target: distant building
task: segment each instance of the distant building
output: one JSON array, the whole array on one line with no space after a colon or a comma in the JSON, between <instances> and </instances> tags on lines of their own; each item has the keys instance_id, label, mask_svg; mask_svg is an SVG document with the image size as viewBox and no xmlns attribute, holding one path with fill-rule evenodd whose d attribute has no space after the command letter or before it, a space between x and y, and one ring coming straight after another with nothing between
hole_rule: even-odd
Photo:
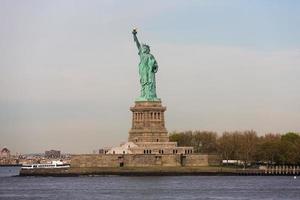
<instances>
[{"instance_id":1,"label":"distant building","mask_svg":"<svg viewBox=\"0 0 300 200\"><path fill-rule=\"evenodd\" d=\"M48 150L50 151L45 151L45 157L48 158L60 158L61 156L61 152L58 150Z\"/></svg>"},{"instance_id":2,"label":"distant building","mask_svg":"<svg viewBox=\"0 0 300 200\"><path fill-rule=\"evenodd\" d=\"M9 158L10 156L10 151L5 147L1 150L0 155L0 157L3 158Z\"/></svg>"}]
</instances>

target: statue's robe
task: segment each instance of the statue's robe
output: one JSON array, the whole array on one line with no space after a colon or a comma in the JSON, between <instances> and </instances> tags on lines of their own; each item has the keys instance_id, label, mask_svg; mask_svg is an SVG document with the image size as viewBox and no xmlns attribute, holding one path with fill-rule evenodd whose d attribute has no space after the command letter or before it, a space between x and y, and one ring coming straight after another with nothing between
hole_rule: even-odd
<instances>
[{"instance_id":1,"label":"statue's robe","mask_svg":"<svg viewBox=\"0 0 300 200\"><path fill-rule=\"evenodd\" d=\"M144 98L148 100L153 100L157 98L156 92L155 73L157 72L158 68L158 66L156 61L153 55L149 53L144 53L141 51L139 51L140 61L139 66L139 70L141 89L141 98Z\"/></svg>"}]
</instances>

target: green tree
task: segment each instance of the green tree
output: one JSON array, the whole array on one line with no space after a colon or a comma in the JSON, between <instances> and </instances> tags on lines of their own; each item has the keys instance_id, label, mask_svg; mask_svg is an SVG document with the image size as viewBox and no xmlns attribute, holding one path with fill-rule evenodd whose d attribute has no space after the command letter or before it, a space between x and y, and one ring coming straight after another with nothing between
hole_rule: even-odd
<instances>
[{"instance_id":1,"label":"green tree","mask_svg":"<svg viewBox=\"0 0 300 200\"><path fill-rule=\"evenodd\" d=\"M175 132L170 133L169 138L171 142L177 142L178 146L192 146L192 139L193 141L192 131L178 132L175 131Z\"/></svg>"},{"instance_id":2,"label":"green tree","mask_svg":"<svg viewBox=\"0 0 300 200\"><path fill-rule=\"evenodd\" d=\"M206 131L186 131L182 132L172 132L169 137L170 141L178 142L178 146L193 146L196 153L216 153L217 151L217 134L216 132Z\"/></svg>"},{"instance_id":3,"label":"green tree","mask_svg":"<svg viewBox=\"0 0 300 200\"><path fill-rule=\"evenodd\" d=\"M294 165L296 164L300 164L300 158L299 154L300 148L299 150L300 142L300 138L299 134L293 132L289 132L284 135L283 134L281 138L280 151L280 163L283 164L290 164Z\"/></svg>"},{"instance_id":4,"label":"green tree","mask_svg":"<svg viewBox=\"0 0 300 200\"><path fill-rule=\"evenodd\" d=\"M257 150L258 138L256 132L252 130L248 131L245 131L240 134L240 139L239 144L240 142L239 149L239 159L242 160L245 165L254 161L255 159L255 155Z\"/></svg>"},{"instance_id":5,"label":"green tree","mask_svg":"<svg viewBox=\"0 0 300 200\"><path fill-rule=\"evenodd\" d=\"M206 131L194 131L193 134L193 145L195 152L202 153L216 153L217 151L217 134L216 132Z\"/></svg>"},{"instance_id":6,"label":"green tree","mask_svg":"<svg viewBox=\"0 0 300 200\"><path fill-rule=\"evenodd\" d=\"M234 151L235 151L233 143L233 134L229 132L224 132L222 136L218 139L217 144L218 142L218 153L219 153L223 160L227 160L228 163L228 160L234 159Z\"/></svg>"},{"instance_id":7,"label":"green tree","mask_svg":"<svg viewBox=\"0 0 300 200\"><path fill-rule=\"evenodd\" d=\"M274 134L270 133L263 136L259 137L258 142L256 156L256 160L259 161L267 162L268 164L272 164L279 163L280 150L281 140L281 135L279 134Z\"/></svg>"}]
</instances>

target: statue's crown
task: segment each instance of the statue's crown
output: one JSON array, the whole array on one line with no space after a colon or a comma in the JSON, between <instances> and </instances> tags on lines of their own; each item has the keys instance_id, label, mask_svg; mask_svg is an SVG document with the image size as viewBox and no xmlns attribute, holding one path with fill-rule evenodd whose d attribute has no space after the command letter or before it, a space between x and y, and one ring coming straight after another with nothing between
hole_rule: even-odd
<instances>
[{"instance_id":1,"label":"statue's crown","mask_svg":"<svg viewBox=\"0 0 300 200\"><path fill-rule=\"evenodd\" d=\"M146 44L143 43L142 46L150 49L150 46Z\"/></svg>"}]
</instances>

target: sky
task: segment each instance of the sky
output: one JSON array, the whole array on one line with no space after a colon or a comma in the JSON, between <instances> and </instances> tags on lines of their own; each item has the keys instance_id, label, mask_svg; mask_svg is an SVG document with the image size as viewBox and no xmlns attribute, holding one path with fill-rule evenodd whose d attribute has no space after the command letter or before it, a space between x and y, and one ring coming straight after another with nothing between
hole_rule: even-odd
<instances>
[{"instance_id":1,"label":"sky","mask_svg":"<svg viewBox=\"0 0 300 200\"><path fill-rule=\"evenodd\" d=\"M151 45L151 51L158 63L159 69L156 75L158 96L166 108L166 124L168 131L199 130L217 131L221 135L224 131L247 130L255 130L258 134L273 133L300 132L300 1L260 0L166 0L162 1L122 0L62 0L43 1L39 0L0 0L0 148L7 147L14 153L26 153L43 152L50 149L57 149L67 153L90 153L96 149L118 145L127 140L131 122L129 107L134 105L135 98L139 96L138 57L136 48L131 34L132 28L137 27L139 41Z\"/></svg>"}]
</instances>

